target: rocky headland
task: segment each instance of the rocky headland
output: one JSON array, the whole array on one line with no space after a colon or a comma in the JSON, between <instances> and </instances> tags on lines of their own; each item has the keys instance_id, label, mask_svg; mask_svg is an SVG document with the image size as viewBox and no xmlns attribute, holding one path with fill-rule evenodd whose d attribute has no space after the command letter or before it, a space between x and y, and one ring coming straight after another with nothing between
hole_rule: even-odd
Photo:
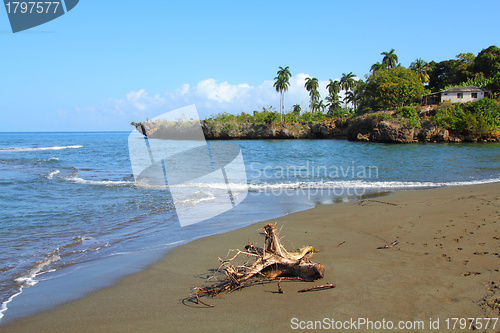
<instances>
[{"instance_id":1,"label":"rocky headland","mask_svg":"<svg viewBox=\"0 0 500 333\"><path fill-rule=\"evenodd\" d=\"M500 142L500 136L467 135L458 133L452 133L447 129L437 127L428 118L420 118L420 126L411 126L405 118L388 117L383 114L370 114L348 119L329 119L318 122L291 122L268 124L238 123L222 123L206 121L201 121L201 126L206 140L228 140L233 139L237 140L260 139L345 139L353 141L392 143L441 142ZM194 130L192 126L176 126L167 128L163 125L152 121L141 123L133 123L139 130L141 124L145 128L149 138L168 138L165 133L188 133Z\"/></svg>"}]
</instances>

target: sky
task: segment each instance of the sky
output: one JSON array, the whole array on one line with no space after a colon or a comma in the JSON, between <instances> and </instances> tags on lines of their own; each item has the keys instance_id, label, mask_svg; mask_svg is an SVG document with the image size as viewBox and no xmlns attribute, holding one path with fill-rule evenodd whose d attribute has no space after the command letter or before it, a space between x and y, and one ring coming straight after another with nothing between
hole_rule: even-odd
<instances>
[{"instance_id":1,"label":"sky","mask_svg":"<svg viewBox=\"0 0 500 333\"><path fill-rule=\"evenodd\" d=\"M285 110L290 110L295 103L307 110L308 94L304 87L305 77L315 77L319 80L321 97L326 97L325 87L329 79L340 79L343 73L352 72L362 79L368 73L372 64L382 60L381 52L387 52L394 48L401 64L407 66L416 59L440 61L454 59L457 54L468 52L475 54L492 45L499 46L497 26L500 0L461 1L394 1L390 0L258 1L180 1L158 0L141 1L123 0L82 0L70 12L50 22L22 32L12 33L6 10L0 8L0 106L1 132L104 131L129 131L131 121L142 121L194 103L201 119L223 112L235 113L250 112L271 106L279 110L279 95L272 85L279 66L289 66L292 75L290 88L285 95Z\"/></svg>"}]
</instances>

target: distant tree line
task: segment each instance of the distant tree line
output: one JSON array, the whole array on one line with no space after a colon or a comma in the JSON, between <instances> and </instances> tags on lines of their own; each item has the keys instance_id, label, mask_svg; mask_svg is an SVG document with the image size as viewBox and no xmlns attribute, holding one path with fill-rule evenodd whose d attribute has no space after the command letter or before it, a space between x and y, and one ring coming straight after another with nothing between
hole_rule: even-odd
<instances>
[{"instance_id":1,"label":"distant tree line","mask_svg":"<svg viewBox=\"0 0 500 333\"><path fill-rule=\"evenodd\" d=\"M475 55L471 53L460 53L454 59L437 62L433 61L427 62L419 58L406 67L400 64L394 49L387 52L382 52L382 61L372 65L369 74L365 75L365 80L359 78L351 72L342 74L340 80L329 80L327 87L328 95L322 100L318 90L319 86L318 79L314 77L305 78L304 88L308 91L310 98L308 112L315 114L322 113L330 117L341 117L403 107L418 104L422 95L443 90L453 86L476 86L491 89L496 97L500 92L500 49L496 46L491 46ZM280 120L284 122L284 94L288 89L291 76L290 69L286 67L280 67L275 78L274 86L280 94ZM296 114L299 106L295 104L291 112ZM344 98L340 98L340 91L344 91Z\"/></svg>"},{"instance_id":2,"label":"distant tree line","mask_svg":"<svg viewBox=\"0 0 500 333\"><path fill-rule=\"evenodd\" d=\"M224 126L224 130L228 131L244 123L256 125L271 125L286 122L317 122L330 118L345 118L380 111L395 111L373 114L378 119L387 119L396 118L415 128L421 128L419 111L423 108L419 105L423 95L443 90L455 86L475 86L489 89L493 92L492 96L498 99L500 91L500 48L491 46L475 55L471 53L460 53L454 59L437 62L427 62L419 58L406 67L400 64L394 49L381 53L382 59L371 66L369 73L361 79L351 72L342 74L339 80L330 79L326 87L328 95L322 100L319 91L319 80L315 77L307 77L303 85L310 97L308 110L303 110L299 104L295 104L287 113L284 109L284 97L289 88L292 75L288 66L280 67L274 80L274 87L280 95L279 113L271 106L254 111L253 114L242 113L238 115L223 113L211 117L205 120L206 124L214 128ZM442 103L435 110L435 115L429 118L435 125L463 135L496 136L500 130L500 103L490 99L483 99L478 101L459 104Z\"/></svg>"}]
</instances>

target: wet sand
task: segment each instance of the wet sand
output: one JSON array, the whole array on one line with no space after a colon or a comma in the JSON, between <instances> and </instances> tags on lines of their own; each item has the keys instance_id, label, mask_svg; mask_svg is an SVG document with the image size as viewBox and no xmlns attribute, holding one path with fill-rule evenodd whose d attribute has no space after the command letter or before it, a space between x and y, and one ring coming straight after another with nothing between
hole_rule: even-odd
<instances>
[{"instance_id":1,"label":"wet sand","mask_svg":"<svg viewBox=\"0 0 500 333\"><path fill-rule=\"evenodd\" d=\"M496 300L500 301L500 183L438 189L400 192L387 196L352 203L321 206L223 234L207 237L176 248L161 260L144 271L124 278L115 285L49 311L8 323L0 327L0 332L285 332L302 327L328 328L328 322L369 320L375 325L392 322L395 329L400 321L421 326L417 331L431 331L431 321L436 332L436 320L441 331L447 331L446 318L500 318ZM202 298L214 308L197 304L188 298L193 288L208 285L206 279L219 264L218 257L224 258L230 249L242 249L250 241L262 247L263 238L258 232L268 222L276 224L283 244L289 251L309 244L320 250L311 258L325 266L325 278L314 282L281 282L284 293L277 293L277 283L252 286L219 298ZM303 293L296 290L327 283L334 283L337 288ZM388 249L376 249L396 240L400 243ZM357 331L375 331L367 326L356 326ZM500 321L494 329L489 331L500 331Z\"/></svg>"}]
</instances>

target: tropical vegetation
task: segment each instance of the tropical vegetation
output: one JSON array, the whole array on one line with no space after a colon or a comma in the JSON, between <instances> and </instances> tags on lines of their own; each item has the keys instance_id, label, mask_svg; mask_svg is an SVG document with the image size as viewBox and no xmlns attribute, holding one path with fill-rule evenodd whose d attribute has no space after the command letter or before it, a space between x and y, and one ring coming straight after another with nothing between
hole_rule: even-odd
<instances>
[{"instance_id":1,"label":"tropical vegetation","mask_svg":"<svg viewBox=\"0 0 500 333\"><path fill-rule=\"evenodd\" d=\"M372 65L363 79L351 72L346 72L337 80L329 79L326 88L328 95L322 99L319 92L319 80L315 77L307 77L303 84L309 95L309 110L303 110L299 104L294 104L291 110L284 112L284 95L290 85L291 72L288 66L280 67L274 80L274 87L280 95L280 104L278 113L271 106L255 112L251 115L244 113L234 115L223 113L205 120L212 123L223 121L230 123L245 122L255 124L275 124L281 122L320 121L329 118L347 118L385 110L400 118L406 119L407 124L416 128L420 127L420 118L417 111L423 108L420 104L422 96L457 86L474 86L491 90L491 98L498 99L500 92L500 49L493 45L475 55L471 53L460 53L454 59L427 62L419 57L407 67L400 64L395 49L380 53L381 58ZM498 102L490 99L483 99L476 102L471 102L460 105L445 103L436 107L436 114L429 119L436 125L455 132L475 134L492 134L500 131L500 108ZM375 113L376 118L391 117L386 114Z\"/></svg>"}]
</instances>

